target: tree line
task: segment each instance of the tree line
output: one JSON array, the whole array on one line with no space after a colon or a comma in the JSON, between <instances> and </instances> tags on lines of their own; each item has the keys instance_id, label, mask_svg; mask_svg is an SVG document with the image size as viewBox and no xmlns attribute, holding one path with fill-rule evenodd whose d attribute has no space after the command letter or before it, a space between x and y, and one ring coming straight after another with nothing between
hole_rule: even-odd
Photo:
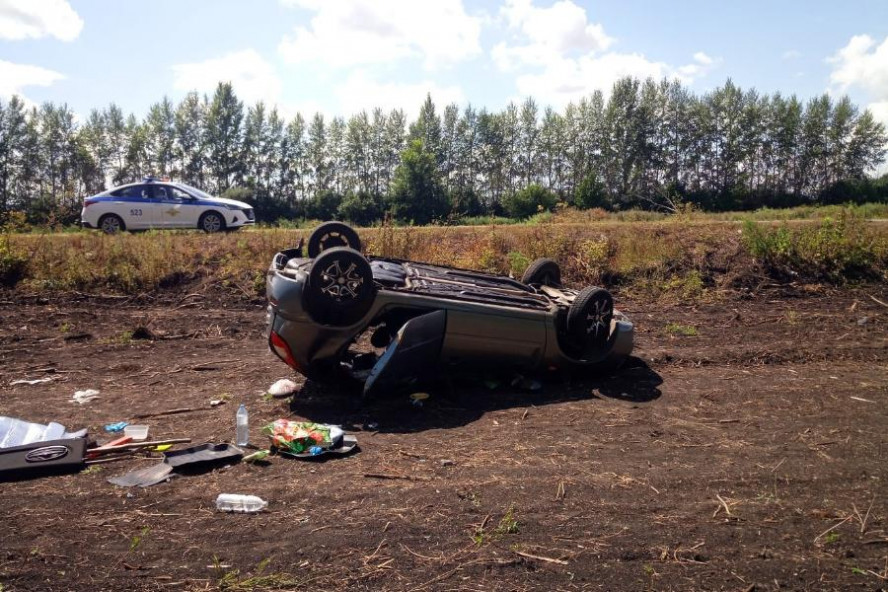
<instances>
[{"instance_id":1,"label":"tree line","mask_svg":"<svg viewBox=\"0 0 888 592\"><path fill-rule=\"evenodd\" d=\"M33 221L76 221L82 198L119 184L138 181L145 175L167 176L210 192L253 201L259 219L307 217L369 223L388 213L401 220L422 223L449 218L490 214L525 217L563 202L581 208L623 209L686 202L707 210L734 210L849 201L888 201L888 177L868 177L886 158L886 127L845 97L819 96L803 102L800 98L740 89L732 81L699 96L677 81L627 78L617 81L607 99L599 90L559 111L528 99L497 112L449 104L440 111L428 95L415 120L409 122L403 110L372 109L346 118L296 115L287 121L276 108L260 102L246 108L229 83L219 83L212 97L192 92L176 105L167 97L152 106L141 120L114 104L91 111L83 122L65 105L48 103L28 108L18 96L0 104L0 215L20 209Z\"/></svg>"}]
</instances>

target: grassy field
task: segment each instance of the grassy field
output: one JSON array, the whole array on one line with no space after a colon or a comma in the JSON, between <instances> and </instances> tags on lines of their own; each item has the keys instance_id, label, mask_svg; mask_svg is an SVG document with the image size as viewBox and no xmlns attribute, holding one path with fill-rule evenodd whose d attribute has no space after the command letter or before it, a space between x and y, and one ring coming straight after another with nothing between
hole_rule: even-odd
<instances>
[{"instance_id":1,"label":"grassy field","mask_svg":"<svg viewBox=\"0 0 888 592\"><path fill-rule=\"evenodd\" d=\"M863 280L885 281L888 264L888 224L868 219L884 215L878 208L819 208L795 220L758 222L756 215L741 222L693 213L650 221L623 221L609 217L594 220L595 211L559 213L545 222L514 225L402 227L385 226L360 230L366 254L409 259L520 276L530 262L539 256L559 260L568 284L604 284L642 296L696 298L770 279L839 282ZM221 287L253 298L264 290L264 273L274 253L308 237L310 228L256 228L228 234L212 235L186 231L163 231L107 236L94 232L58 233L19 233L7 231L0 235L0 284L29 292L74 291L132 294L185 287Z\"/></svg>"}]
</instances>

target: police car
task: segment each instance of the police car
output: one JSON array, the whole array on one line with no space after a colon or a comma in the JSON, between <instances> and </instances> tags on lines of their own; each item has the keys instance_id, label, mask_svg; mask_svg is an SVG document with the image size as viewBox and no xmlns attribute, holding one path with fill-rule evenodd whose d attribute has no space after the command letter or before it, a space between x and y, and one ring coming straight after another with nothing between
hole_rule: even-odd
<instances>
[{"instance_id":1,"label":"police car","mask_svg":"<svg viewBox=\"0 0 888 592\"><path fill-rule=\"evenodd\" d=\"M147 177L140 183L123 185L84 199L80 224L85 228L99 229L108 234L126 230L140 230L154 228L196 228L209 233L240 228L255 223L254 211L249 204L234 200L215 197L188 185Z\"/></svg>"}]
</instances>

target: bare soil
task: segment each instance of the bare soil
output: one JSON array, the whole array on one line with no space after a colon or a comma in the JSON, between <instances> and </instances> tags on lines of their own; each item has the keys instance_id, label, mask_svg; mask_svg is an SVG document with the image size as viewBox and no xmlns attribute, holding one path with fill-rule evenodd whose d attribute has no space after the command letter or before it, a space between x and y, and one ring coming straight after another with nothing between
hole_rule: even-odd
<instances>
[{"instance_id":1,"label":"bare soil","mask_svg":"<svg viewBox=\"0 0 888 592\"><path fill-rule=\"evenodd\" d=\"M176 478L150 488L119 488L105 479L158 461L141 458L95 466L82 473L0 483L0 585L3 590L395 589L400 590L875 590L888 588L888 307L885 287L786 290L689 307L617 299L637 326L636 359L610 377L545 376L540 391L530 391L502 376L494 388L452 376L439 382L422 408L412 405L406 395L361 403L348 393L308 383L290 400L263 397L267 387L290 370L266 350L263 304L191 297L165 302L71 297L46 299L8 295L0 307L0 413L38 422L59 421L71 429L87 427L96 441L110 440L102 426L144 414L189 407L191 411L148 418L152 438L191 437L195 443L231 441L237 404L245 401L250 411L252 442L265 446L260 427L277 418L303 418L340 424L358 437L360 452L315 463L273 456L266 465L241 464ZM250 516L216 512L213 500L222 492L256 494L269 501L268 511ZM71 401L74 391L97 388L102 396L83 406ZM13 380L52 377L48 384L9 386Z\"/></svg>"}]
</instances>

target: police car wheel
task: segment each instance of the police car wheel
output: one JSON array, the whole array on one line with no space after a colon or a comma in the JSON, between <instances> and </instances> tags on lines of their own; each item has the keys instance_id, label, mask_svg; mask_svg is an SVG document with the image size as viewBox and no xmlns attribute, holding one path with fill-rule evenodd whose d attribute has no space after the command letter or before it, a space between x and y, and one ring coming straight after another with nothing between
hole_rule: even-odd
<instances>
[{"instance_id":1,"label":"police car wheel","mask_svg":"<svg viewBox=\"0 0 888 592\"><path fill-rule=\"evenodd\" d=\"M114 234L125 230L125 225L122 219L118 216L114 214L105 214L99 221L99 227L105 234Z\"/></svg>"},{"instance_id":2,"label":"police car wheel","mask_svg":"<svg viewBox=\"0 0 888 592\"><path fill-rule=\"evenodd\" d=\"M207 233L213 233L225 230L225 222L221 215L215 212L207 212L202 215L198 225L200 229Z\"/></svg>"}]
</instances>

